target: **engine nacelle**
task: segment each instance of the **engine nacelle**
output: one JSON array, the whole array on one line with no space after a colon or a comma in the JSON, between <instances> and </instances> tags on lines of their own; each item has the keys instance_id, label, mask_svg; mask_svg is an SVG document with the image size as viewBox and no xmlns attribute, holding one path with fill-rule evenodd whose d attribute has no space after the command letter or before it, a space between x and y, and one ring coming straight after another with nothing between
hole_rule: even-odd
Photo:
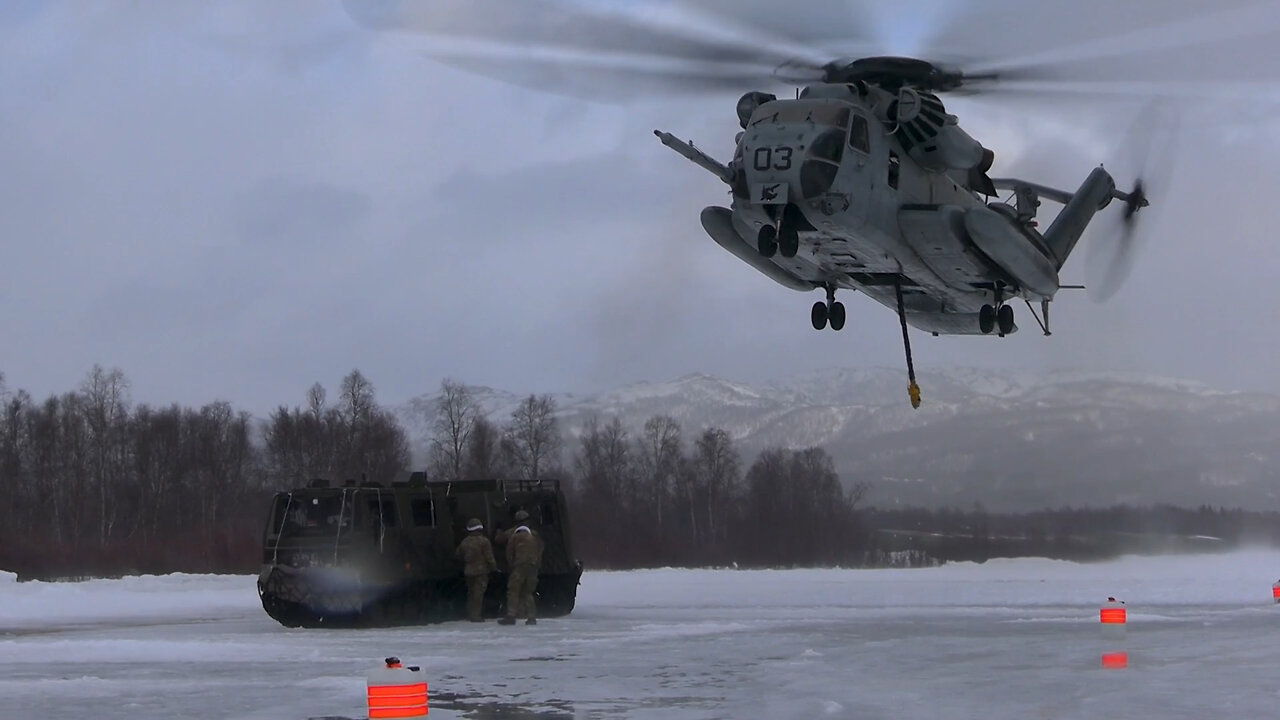
<instances>
[{"instance_id":1,"label":"engine nacelle","mask_svg":"<svg viewBox=\"0 0 1280 720\"><path fill-rule=\"evenodd\" d=\"M912 159L924 169L936 172L977 170L983 172L990 168L995 155L959 127L955 116L947 113L941 100L935 95L904 87L898 93L897 97L887 105L884 120L898 124L894 135Z\"/></svg>"},{"instance_id":2,"label":"engine nacelle","mask_svg":"<svg viewBox=\"0 0 1280 720\"><path fill-rule=\"evenodd\" d=\"M957 170L966 171L977 168L984 171L990 168L994 155L954 123L947 123L942 126L931 140L914 146L908 151L911 158L926 169L937 171Z\"/></svg>"}]
</instances>

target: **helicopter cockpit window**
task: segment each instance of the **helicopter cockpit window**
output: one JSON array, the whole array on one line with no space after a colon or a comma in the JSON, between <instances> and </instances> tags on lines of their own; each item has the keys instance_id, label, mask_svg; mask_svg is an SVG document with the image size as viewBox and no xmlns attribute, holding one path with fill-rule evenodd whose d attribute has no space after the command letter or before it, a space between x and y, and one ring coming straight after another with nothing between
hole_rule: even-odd
<instances>
[{"instance_id":1,"label":"helicopter cockpit window","mask_svg":"<svg viewBox=\"0 0 1280 720\"><path fill-rule=\"evenodd\" d=\"M816 159L828 161L838 165L842 160L844 145L844 134L843 129L833 129L822 132L810 145L810 156Z\"/></svg>"},{"instance_id":2,"label":"helicopter cockpit window","mask_svg":"<svg viewBox=\"0 0 1280 720\"><path fill-rule=\"evenodd\" d=\"M867 119L863 116L859 114L853 114L850 126L849 135L849 147L861 153L869 153L870 148L869 143L869 127Z\"/></svg>"}]
</instances>

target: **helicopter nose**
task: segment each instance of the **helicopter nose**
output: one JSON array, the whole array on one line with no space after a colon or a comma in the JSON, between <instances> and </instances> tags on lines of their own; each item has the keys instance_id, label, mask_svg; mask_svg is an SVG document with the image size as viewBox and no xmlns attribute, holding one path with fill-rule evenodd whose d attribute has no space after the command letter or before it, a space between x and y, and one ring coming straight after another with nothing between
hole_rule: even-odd
<instances>
[{"instance_id":1,"label":"helicopter nose","mask_svg":"<svg viewBox=\"0 0 1280 720\"><path fill-rule=\"evenodd\" d=\"M743 163L749 183L755 186L762 184L786 184L794 197L808 199L818 198L827 193L835 182L843 156L845 138L843 128L816 128L797 132L792 128L779 128L780 132L758 135L752 144L744 147ZM758 197L753 193L753 201L768 202Z\"/></svg>"}]
</instances>

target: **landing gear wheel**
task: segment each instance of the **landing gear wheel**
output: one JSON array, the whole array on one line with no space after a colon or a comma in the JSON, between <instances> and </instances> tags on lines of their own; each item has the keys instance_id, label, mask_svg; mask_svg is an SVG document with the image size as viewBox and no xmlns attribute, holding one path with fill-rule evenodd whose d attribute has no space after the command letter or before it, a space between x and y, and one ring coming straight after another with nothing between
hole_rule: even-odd
<instances>
[{"instance_id":1,"label":"landing gear wheel","mask_svg":"<svg viewBox=\"0 0 1280 720\"><path fill-rule=\"evenodd\" d=\"M792 224L783 223L777 234L777 243L780 254L785 258L791 258L797 256L799 245L799 241L798 232Z\"/></svg>"},{"instance_id":2,"label":"landing gear wheel","mask_svg":"<svg viewBox=\"0 0 1280 720\"><path fill-rule=\"evenodd\" d=\"M819 301L814 304L811 311L811 322L815 330L822 330L827 326L829 313L826 302Z\"/></svg>"},{"instance_id":3,"label":"landing gear wheel","mask_svg":"<svg viewBox=\"0 0 1280 720\"><path fill-rule=\"evenodd\" d=\"M846 319L845 305L838 301L831 304L828 310L829 319L831 330L838 331L844 327Z\"/></svg>"},{"instance_id":4,"label":"landing gear wheel","mask_svg":"<svg viewBox=\"0 0 1280 720\"><path fill-rule=\"evenodd\" d=\"M1012 332L1014 327L1014 311L1011 305L1001 305L997 312L997 322L999 330L999 334L1003 336Z\"/></svg>"},{"instance_id":5,"label":"landing gear wheel","mask_svg":"<svg viewBox=\"0 0 1280 720\"><path fill-rule=\"evenodd\" d=\"M773 225L765 225L760 228L757 239L757 248L760 254L766 258L770 258L774 256L778 250L779 246L776 240L777 233Z\"/></svg>"},{"instance_id":6,"label":"landing gear wheel","mask_svg":"<svg viewBox=\"0 0 1280 720\"><path fill-rule=\"evenodd\" d=\"M979 329L984 334L989 334L994 330L997 319L997 311L992 305L984 305L980 308L979 315Z\"/></svg>"}]
</instances>

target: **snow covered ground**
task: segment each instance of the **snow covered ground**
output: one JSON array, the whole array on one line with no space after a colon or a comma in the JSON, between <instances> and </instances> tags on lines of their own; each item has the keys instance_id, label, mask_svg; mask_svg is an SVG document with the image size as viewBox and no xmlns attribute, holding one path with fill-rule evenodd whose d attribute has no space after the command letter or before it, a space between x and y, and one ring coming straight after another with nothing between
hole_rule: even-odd
<instances>
[{"instance_id":1,"label":"snow covered ground","mask_svg":"<svg viewBox=\"0 0 1280 720\"><path fill-rule=\"evenodd\" d=\"M1038 559L1004 560L917 570L651 571L585 574L574 615L528 627L457 623L404 629L348 631L288 630L268 619L258 604L252 577L174 576L68 583L19 583L0 573L0 718L297 720L364 717L365 673L391 653L424 670L433 718L923 718L1270 718L1280 700L1280 606L1272 605L1270 585L1280 576L1280 552L1250 551L1236 554L1140 558L1085 565ZM1097 606L1110 594L1128 601L1129 627L1122 637L1106 637L1098 624ZM1101 654L1127 651L1128 669L1102 669Z\"/></svg>"}]
</instances>

